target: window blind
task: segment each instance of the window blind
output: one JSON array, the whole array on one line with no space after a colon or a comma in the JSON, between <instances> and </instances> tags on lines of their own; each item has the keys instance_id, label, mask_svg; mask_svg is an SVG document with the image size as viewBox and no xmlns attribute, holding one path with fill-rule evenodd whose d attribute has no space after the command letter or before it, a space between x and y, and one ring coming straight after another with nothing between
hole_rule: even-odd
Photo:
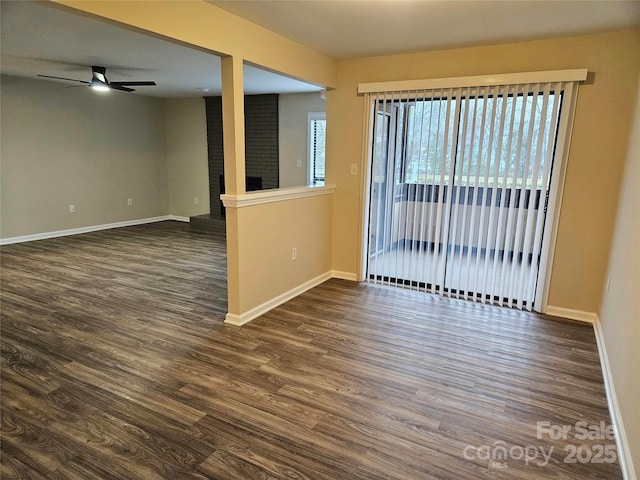
<instances>
[{"instance_id":1,"label":"window blind","mask_svg":"<svg viewBox=\"0 0 640 480\"><path fill-rule=\"evenodd\" d=\"M568 121L560 121L574 100L574 83L587 72L564 74L566 80L509 84L495 82L489 85L458 82L461 86L366 93L366 102L371 110L368 147L370 166L367 266L367 278L372 282L388 284L456 297L532 310L543 285L539 284L542 258L551 245L549 201L555 207L560 171L557 167L565 151Z\"/></svg>"}]
</instances>

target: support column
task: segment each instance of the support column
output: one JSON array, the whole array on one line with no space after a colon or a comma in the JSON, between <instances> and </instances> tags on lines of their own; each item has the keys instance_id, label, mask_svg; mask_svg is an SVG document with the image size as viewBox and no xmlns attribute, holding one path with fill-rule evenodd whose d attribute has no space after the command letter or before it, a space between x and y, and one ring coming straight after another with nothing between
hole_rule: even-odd
<instances>
[{"instance_id":1,"label":"support column","mask_svg":"<svg viewBox=\"0 0 640 480\"><path fill-rule=\"evenodd\" d=\"M245 144L244 109L243 60L236 56L228 56L221 59L222 77L222 101L223 123L224 166L225 184L225 193L232 195L241 195L245 193Z\"/></svg>"},{"instance_id":2,"label":"support column","mask_svg":"<svg viewBox=\"0 0 640 480\"><path fill-rule=\"evenodd\" d=\"M243 64L242 58L235 56L228 56L221 59L222 75L222 102L225 192L229 196L243 195L246 189L245 182L245 146ZM228 206L225 213L226 221L228 297L228 307L227 320L237 318L240 313L240 264L238 208Z\"/></svg>"}]
</instances>

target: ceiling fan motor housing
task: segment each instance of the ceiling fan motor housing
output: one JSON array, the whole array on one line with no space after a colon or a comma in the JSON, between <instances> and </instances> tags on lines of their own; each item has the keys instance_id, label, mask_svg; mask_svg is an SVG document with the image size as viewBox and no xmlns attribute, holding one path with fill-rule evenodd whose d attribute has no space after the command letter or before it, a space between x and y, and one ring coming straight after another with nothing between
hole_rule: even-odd
<instances>
[{"instance_id":1,"label":"ceiling fan motor housing","mask_svg":"<svg viewBox=\"0 0 640 480\"><path fill-rule=\"evenodd\" d=\"M99 86L108 86L109 83L105 76L106 72L106 67L92 66L92 78L91 85L92 87Z\"/></svg>"}]
</instances>

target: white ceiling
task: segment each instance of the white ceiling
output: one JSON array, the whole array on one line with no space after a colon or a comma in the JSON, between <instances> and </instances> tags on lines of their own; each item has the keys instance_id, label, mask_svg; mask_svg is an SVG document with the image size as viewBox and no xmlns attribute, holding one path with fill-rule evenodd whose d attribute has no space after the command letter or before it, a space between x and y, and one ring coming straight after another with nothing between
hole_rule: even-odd
<instances>
[{"instance_id":1,"label":"white ceiling","mask_svg":"<svg viewBox=\"0 0 640 480\"><path fill-rule=\"evenodd\" d=\"M519 1L455 0L264 0L226 1L211 0L213 4L338 59L394 53L506 42L627 28L640 26L640 0L523 0ZM91 78L90 65L107 66L107 75L110 81L130 81L154 80L157 87L138 87L135 94L163 97L191 97L220 94L220 59L212 54L123 28L92 18L77 15L37 2L0 0L1 27L0 36L0 71L4 74L35 78L40 74L87 80ZM245 90L249 93L276 93L317 91L321 88L245 65Z\"/></svg>"},{"instance_id":2,"label":"white ceiling","mask_svg":"<svg viewBox=\"0 0 640 480\"><path fill-rule=\"evenodd\" d=\"M404 0L277 0L209 0L212 4L333 57L339 59L372 56L394 53L502 43L636 27L640 25L640 0Z\"/></svg>"}]
</instances>

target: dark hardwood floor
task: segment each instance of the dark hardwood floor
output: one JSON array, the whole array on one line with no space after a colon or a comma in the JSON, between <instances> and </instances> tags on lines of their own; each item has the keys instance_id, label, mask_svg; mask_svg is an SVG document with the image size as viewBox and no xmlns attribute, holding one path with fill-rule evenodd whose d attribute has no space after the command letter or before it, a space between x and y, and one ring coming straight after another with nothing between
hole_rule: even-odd
<instances>
[{"instance_id":1,"label":"dark hardwood floor","mask_svg":"<svg viewBox=\"0 0 640 480\"><path fill-rule=\"evenodd\" d=\"M226 311L225 254L223 239L190 232L187 223L165 222L3 247L1 252L2 374L1 478L6 479L348 479L622 479L611 439L580 439L581 426L610 425L594 334L588 325L386 287L331 280L238 329L221 323ZM537 428L538 422L571 429L564 440Z\"/></svg>"}]
</instances>

